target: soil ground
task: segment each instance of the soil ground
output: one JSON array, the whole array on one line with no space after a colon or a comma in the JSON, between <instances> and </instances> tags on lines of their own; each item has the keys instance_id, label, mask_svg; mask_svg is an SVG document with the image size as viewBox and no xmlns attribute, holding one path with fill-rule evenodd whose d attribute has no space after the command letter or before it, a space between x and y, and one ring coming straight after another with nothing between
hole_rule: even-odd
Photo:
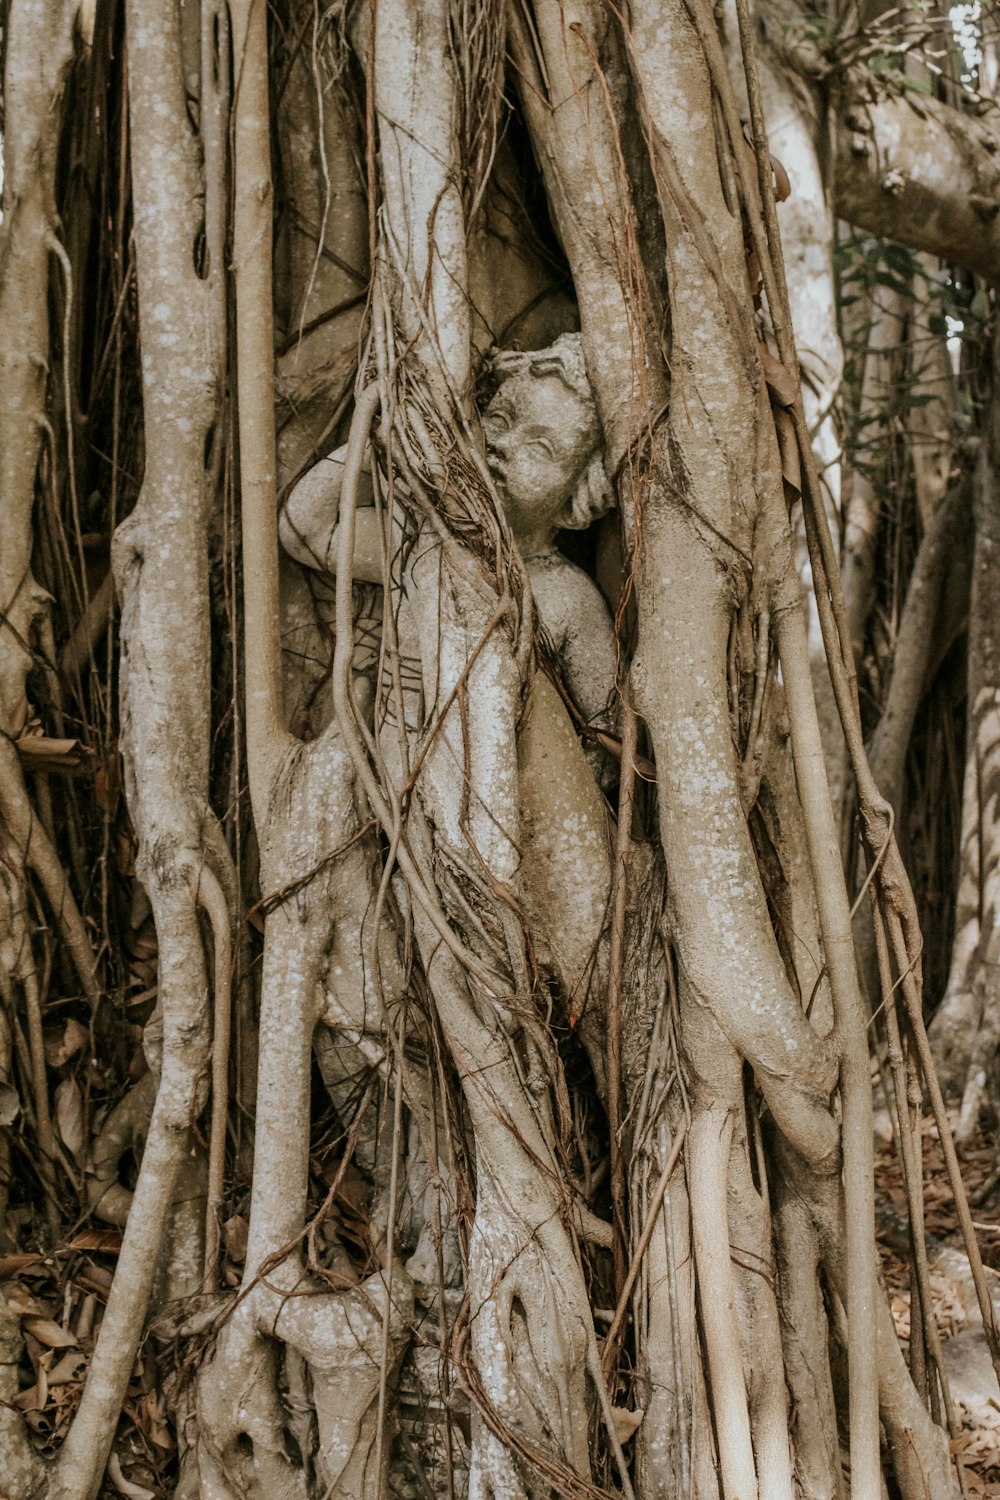
<instances>
[{"instance_id":1,"label":"soil ground","mask_svg":"<svg viewBox=\"0 0 1000 1500\"><path fill-rule=\"evenodd\" d=\"M1000 1500L1000 1395L968 1277L960 1273L964 1249L948 1181L937 1128L929 1119L923 1125L923 1175L926 1232L932 1243L930 1284L955 1406L963 1425L963 1435L952 1447L961 1453L968 1500ZM995 1308L1000 1306L1000 1185L992 1180L1000 1162L997 1132L979 1137L961 1153L963 1173ZM910 1266L896 1233L882 1228L879 1235L883 1272L898 1333L908 1353L910 1328ZM890 1139L877 1147L876 1186L880 1199L905 1217L906 1206L898 1157ZM941 1254L941 1246L959 1254Z\"/></svg>"}]
</instances>

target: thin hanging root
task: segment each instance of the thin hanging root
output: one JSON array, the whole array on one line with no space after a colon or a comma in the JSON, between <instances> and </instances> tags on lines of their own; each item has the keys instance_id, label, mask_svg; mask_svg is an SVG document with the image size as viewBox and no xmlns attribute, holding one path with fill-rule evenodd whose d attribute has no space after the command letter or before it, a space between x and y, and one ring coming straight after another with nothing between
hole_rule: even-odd
<instances>
[{"instance_id":1,"label":"thin hanging root","mask_svg":"<svg viewBox=\"0 0 1000 1500\"><path fill-rule=\"evenodd\" d=\"M398 1179L402 1125L403 1083L398 1062L394 1072L394 1096L388 1216L383 1260L386 1283L386 1302L382 1323L378 1398L376 1452L376 1473L383 1473L383 1451L390 1367L390 1350L391 1336L390 1315L395 1249ZM402 1057L405 1041L406 1007L400 1008L399 1029L393 1045L397 1059Z\"/></svg>"},{"instance_id":2,"label":"thin hanging root","mask_svg":"<svg viewBox=\"0 0 1000 1500\"><path fill-rule=\"evenodd\" d=\"M12 742L7 742L4 750L0 808L14 844L42 886L46 899L73 959L83 989L92 1006L100 996L94 973L94 960L84 922L71 891L65 871L46 830L32 809ZM55 1172L57 1144L53 1130L43 1043L41 1003L37 976L33 969L23 977L29 1044L32 1091L41 1155L40 1171L45 1194L45 1211L50 1228L55 1231L59 1218Z\"/></svg>"},{"instance_id":3,"label":"thin hanging root","mask_svg":"<svg viewBox=\"0 0 1000 1500\"><path fill-rule=\"evenodd\" d=\"M890 810L874 784L863 743L856 684L839 573L827 525L802 400L790 319L760 95L752 53L752 29L745 0L737 0L769 253L761 260L779 351L797 390L792 416L803 480L802 491L806 531L818 610L832 684L858 790L859 804L870 857L878 866L875 891L888 902L893 943L904 984L918 995L913 969L920 955L913 898L892 831ZM877 1500L881 1487L878 1424L875 1359L861 1357L870 1350L875 1330L875 1311L881 1320L885 1302L870 1300L868 1318L859 1320L860 1300L856 1267L872 1264L874 1253L873 1224L866 1204L872 1190L871 1099L865 1038L863 1059L854 1026L845 1034L839 1025L846 1067L842 1090L844 1100L845 1180L848 1273L844 1291L849 1303L849 1352L852 1482L859 1500ZM808 671L808 654L801 639L782 655L782 670L800 676ZM834 840L824 839L831 851L816 874L817 896L823 896L822 867L840 868ZM832 818L828 796L823 804L815 803L812 836ZM778 626L803 636L804 628L786 610ZM927 1048L928 1083L933 1095L936 1088ZM905 942L902 914L913 943ZM965 1201L960 1178L954 1191ZM917 1021L922 1031L919 998L916 999ZM942 1140L947 1136L947 1121L942 1118ZM897 1462L905 1467L906 1455L899 1455Z\"/></svg>"},{"instance_id":4,"label":"thin hanging root","mask_svg":"<svg viewBox=\"0 0 1000 1500\"><path fill-rule=\"evenodd\" d=\"M33 820L28 856L31 869L39 879L73 961L82 987L91 1006L97 1006L101 993L95 977L94 958L85 924L69 885L65 870L41 824L37 820Z\"/></svg>"},{"instance_id":5,"label":"thin hanging root","mask_svg":"<svg viewBox=\"0 0 1000 1500\"><path fill-rule=\"evenodd\" d=\"M621 1150L621 1073L622 999L625 929L636 769L637 717L626 689L622 689L622 708L621 774L615 855L608 984L607 1043L607 1079L610 1146L615 1292L620 1304L626 1279L626 1182L627 1164ZM615 1347L609 1331L605 1352L605 1369L610 1369L609 1361Z\"/></svg>"},{"instance_id":6,"label":"thin hanging root","mask_svg":"<svg viewBox=\"0 0 1000 1500\"><path fill-rule=\"evenodd\" d=\"M905 1003L940 1135L951 1186L971 1266L994 1368L1000 1382L1000 1339L946 1111L923 1021L921 999L916 974L921 949L914 899L892 826L891 812L875 785L865 750L844 601L839 572L823 510L814 458L800 395L792 412L804 482L803 493L807 537L820 622L833 686L857 787L862 826L871 859L879 866L873 890L887 920L892 949L900 973ZM772 314L783 360L798 384L798 365L791 336L779 235L759 87L752 59L752 27L745 0L737 0L769 247L774 303Z\"/></svg>"},{"instance_id":7,"label":"thin hanging root","mask_svg":"<svg viewBox=\"0 0 1000 1500\"><path fill-rule=\"evenodd\" d=\"M890 939L897 966L902 975L901 985L908 1018L938 1129L950 1185L966 1248L994 1370L1000 1384L1000 1336L959 1164L945 1104L935 1070L929 1042L923 1020L921 999L899 913L888 904L887 919Z\"/></svg>"},{"instance_id":8,"label":"thin hanging root","mask_svg":"<svg viewBox=\"0 0 1000 1500\"><path fill-rule=\"evenodd\" d=\"M793 752L827 963L834 997L836 1034L842 1058L840 1083L843 1109L844 1194L847 1219L849 1362L852 1473L860 1500L877 1500L881 1473L875 1311L878 1295L874 1230L874 1186L872 1106L865 1021L857 976L848 900L839 859L838 839L829 793L810 669L803 611L797 604L776 614L778 654L786 685Z\"/></svg>"},{"instance_id":9,"label":"thin hanging root","mask_svg":"<svg viewBox=\"0 0 1000 1500\"><path fill-rule=\"evenodd\" d=\"M213 1035L211 1061L212 1098L208 1164L203 1288L207 1293L218 1290L218 1265L220 1245L220 1217L224 1199L225 1152L228 1111L228 1076L231 1030L232 947L229 911L221 885L207 866L200 872L197 897L211 924L214 952L213 995Z\"/></svg>"},{"instance_id":10,"label":"thin hanging root","mask_svg":"<svg viewBox=\"0 0 1000 1500\"><path fill-rule=\"evenodd\" d=\"M81 593L81 610L84 617L89 613L90 602L76 472L75 439L75 412L73 400L71 370L75 353L72 336L73 294L73 275L69 255L56 234L50 232L46 237L46 246L59 262L64 282L63 341L62 359L63 369L63 396L67 429L67 466L74 534L76 543L79 585Z\"/></svg>"},{"instance_id":11,"label":"thin hanging root","mask_svg":"<svg viewBox=\"0 0 1000 1500\"><path fill-rule=\"evenodd\" d=\"M266 6L253 0L233 0L230 10L235 80L233 110L233 196L232 259L235 273L238 430L241 468L240 491L244 573L254 585L244 590L246 745L250 793L256 819L265 822L274 769L291 742L285 728L282 694L278 549L275 521L276 443L274 422L272 213L273 197L270 169L270 120Z\"/></svg>"},{"instance_id":12,"label":"thin hanging root","mask_svg":"<svg viewBox=\"0 0 1000 1500\"><path fill-rule=\"evenodd\" d=\"M72 892L65 870L46 830L34 811L25 787L16 751L9 740L4 746L0 779L0 811L13 843L22 851L22 856L41 884L48 904L73 960L81 986L90 1004L96 1006L101 994L96 978L94 958L84 921Z\"/></svg>"},{"instance_id":13,"label":"thin hanging root","mask_svg":"<svg viewBox=\"0 0 1000 1500\"><path fill-rule=\"evenodd\" d=\"M667 1162L650 1196L645 1223L621 1289L606 1339L602 1359L602 1367L607 1377L610 1373L616 1352L618 1335L622 1327L631 1295L658 1218L664 1195L680 1154L687 1131L687 1123L683 1121L677 1132Z\"/></svg>"},{"instance_id":14,"label":"thin hanging root","mask_svg":"<svg viewBox=\"0 0 1000 1500\"><path fill-rule=\"evenodd\" d=\"M598 1400L618 1469L620 1481L625 1500L635 1500L635 1495L629 1475L629 1468L617 1430L614 1411L601 1359L597 1349L595 1339L590 1339L588 1346L588 1367L598 1395Z\"/></svg>"},{"instance_id":15,"label":"thin hanging root","mask_svg":"<svg viewBox=\"0 0 1000 1500\"><path fill-rule=\"evenodd\" d=\"M50 1230L54 1233L58 1230L60 1214L56 1193L55 1168L55 1139L52 1124L46 1069L39 988L37 975L33 968L23 979L30 1056L32 1092L39 1146L42 1154L39 1169L45 1195L45 1211Z\"/></svg>"},{"instance_id":16,"label":"thin hanging root","mask_svg":"<svg viewBox=\"0 0 1000 1500\"><path fill-rule=\"evenodd\" d=\"M871 1099L867 1049L848 915L846 940L843 933L842 882L828 880L823 867L838 868L836 831L828 796L803 799L828 964L841 968L841 983L833 986L842 998L837 1024L843 1059L845 1194L847 1201L848 1288L850 1333L849 1360L852 1478L859 1496L876 1500L881 1488L875 1347L875 1306ZM806 530L822 632L835 695L849 751L867 829L874 829L882 804L869 772L863 745L851 646L839 576L826 524L815 461L803 407L759 80L756 68L752 19L747 0L737 0L737 13L757 163L758 185L765 235L755 205L748 200L746 209L766 288L779 353L792 380L795 396L792 414L802 474ZM777 627L789 646L780 654L787 681L789 666L809 668L803 628L786 616ZM879 870L879 886L888 888L890 862L898 884L913 900L893 842L894 859ZM804 679L796 698L812 701ZM794 746L800 716L791 714ZM818 724L808 723L818 748Z\"/></svg>"},{"instance_id":17,"label":"thin hanging root","mask_svg":"<svg viewBox=\"0 0 1000 1500\"><path fill-rule=\"evenodd\" d=\"M889 955L884 923L876 904L872 911L882 993L892 996L885 1008L889 1056L896 1099L904 1183L908 1199L915 1284L911 1293L911 1307L917 1303L922 1327L911 1328L911 1340L926 1340L941 1386L949 1433L953 1440L960 1438L961 1426L954 1409L931 1293L929 1264L923 1226L920 1170L915 1142L908 1118L907 1081L891 975ZM956 1447L954 1454L959 1483L964 1496L966 1487L961 1453Z\"/></svg>"},{"instance_id":18,"label":"thin hanging root","mask_svg":"<svg viewBox=\"0 0 1000 1500\"><path fill-rule=\"evenodd\" d=\"M725 1500L757 1500L758 1488L738 1322L736 1318L729 1242L727 1190L734 1121L730 1109L694 1102L688 1142L688 1162L693 1240L699 1284L701 1311Z\"/></svg>"}]
</instances>

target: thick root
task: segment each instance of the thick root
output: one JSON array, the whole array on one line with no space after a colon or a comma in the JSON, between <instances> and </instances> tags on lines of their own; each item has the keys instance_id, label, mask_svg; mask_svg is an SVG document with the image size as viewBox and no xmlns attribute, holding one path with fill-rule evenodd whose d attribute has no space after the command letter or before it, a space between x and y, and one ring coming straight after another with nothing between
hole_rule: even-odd
<instances>
[{"instance_id":1,"label":"thick root","mask_svg":"<svg viewBox=\"0 0 1000 1500\"><path fill-rule=\"evenodd\" d=\"M588 1435L591 1408L586 1376L593 1333L588 1304L572 1295L579 1273L574 1257L570 1268L560 1262L571 1257L570 1243L559 1225L551 1224L533 1233L516 1212L500 1184L484 1171L479 1180L477 1212L469 1256L470 1339L476 1368L494 1415L517 1438L584 1478L589 1475ZM475 1427L469 1496L505 1500L519 1500L548 1491L548 1486L526 1477L511 1448L480 1417Z\"/></svg>"},{"instance_id":2,"label":"thick root","mask_svg":"<svg viewBox=\"0 0 1000 1500\"><path fill-rule=\"evenodd\" d=\"M330 1293L312 1289L307 1281L282 1293L262 1280L237 1309L221 1333L213 1361L199 1376L197 1453L204 1500L302 1500L316 1486L345 1500L378 1500L389 1455L389 1437L379 1423L382 1385L391 1393L400 1360L409 1339L413 1315L413 1285L398 1263L390 1276L380 1270L350 1292ZM292 1411L291 1379L286 1404L280 1398L283 1343L286 1366L290 1350L304 1361L314 1416ZM296 1456L288 1436L294 1431L312 1433L311 1449Z\"/></svg>"}]
</instances>

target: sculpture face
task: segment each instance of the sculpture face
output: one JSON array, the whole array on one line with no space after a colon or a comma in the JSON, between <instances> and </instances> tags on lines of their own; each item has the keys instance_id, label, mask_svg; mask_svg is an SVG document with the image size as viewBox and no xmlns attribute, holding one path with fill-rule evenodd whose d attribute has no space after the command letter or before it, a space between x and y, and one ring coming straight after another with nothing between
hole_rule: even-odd
<instances>
[{"instance_id":1,"label":"sculpture face","mask_svg":"<svg viewBox=\"0 0 1000 1500\"><path fill-rule=\"evenodd\" d=\"M507 378L483 415L488 467L502 499L511 528L520 541L544 541L553 534L583 472L592 457L600 437L593 409L568 387L557 374L536 375L526 372Z\"/></svg>"}]
</instances>

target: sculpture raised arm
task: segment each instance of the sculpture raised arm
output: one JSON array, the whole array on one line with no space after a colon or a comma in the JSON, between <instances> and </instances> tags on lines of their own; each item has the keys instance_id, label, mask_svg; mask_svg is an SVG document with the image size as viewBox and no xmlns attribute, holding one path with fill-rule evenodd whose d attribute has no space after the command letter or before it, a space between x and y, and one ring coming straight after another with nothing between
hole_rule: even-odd
<instances>
[{"instance_id":1,"label":"sculpture raised arm","mask_svg":"<svg viewBox=\"0 0 1000 1500\"><path fill-rule=\"evenodd\" d=\"M285 551L304 566L331 576L335 575L338 538L337 525L344 468L343 456L346 449L345 444L318 462L299 479L289 494L279 514L279 539ZM370 470L367 465L359 486L359 507L355 538L354 575L358 580L381 585L383 581L376 516L372 507L374 498Z\"/></svg>"}]
</instances>

